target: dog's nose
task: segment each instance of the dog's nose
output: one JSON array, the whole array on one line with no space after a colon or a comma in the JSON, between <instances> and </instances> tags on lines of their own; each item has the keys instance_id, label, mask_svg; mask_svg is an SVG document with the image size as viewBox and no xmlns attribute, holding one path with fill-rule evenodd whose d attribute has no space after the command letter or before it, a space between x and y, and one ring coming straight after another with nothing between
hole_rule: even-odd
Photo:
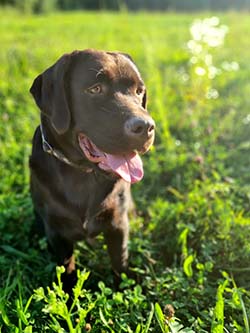
<instances>
[{"instance_id":1,"label":"dog's nose","mask_svg":"<svg viewBox=\"0 0 250 333\"><path fill-rule=\"evenodd\" d=\"M139 137L146 136L149 138L153 133L155 128L155 124L153 120L154 119L149 118L145 119L137 117L133 117L129 119L128 119L125 124L125 130L126 134L130 136L134 136Z\"/></svg>"}]
</instances>

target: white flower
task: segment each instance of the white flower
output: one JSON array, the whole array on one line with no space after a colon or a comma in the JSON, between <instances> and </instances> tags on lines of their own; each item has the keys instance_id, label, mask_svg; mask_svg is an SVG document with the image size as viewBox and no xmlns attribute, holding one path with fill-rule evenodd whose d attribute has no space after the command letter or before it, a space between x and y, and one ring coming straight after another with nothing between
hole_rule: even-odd
<instances>
[{"instance_id":1,"label":"white flower","mask_svg":"<svg viewBox=\"0 0 250 333\"><path fill-rule=\"evenodd\" d=\"M238 63L234 61L234 62L231 63L231 66L232 70L236 71L239 70L240 67Z\"/></svg>"},{"instance_id":2,"label":"white flower","mask_svg":"<svg viewBox=\"0 0 250 333\"><path fill-rule=\"evenodd\" d=\"M207 87L206 96L207 99L215 99L219 97L219 94L217 90L212 88L208 80L213 80L216 76L221 74L223 70L231 71L235 71L239 69L239 64L236 62L223 62L222 66L216 67L213 62L213 49L222 45L223 45L225 37L228 31L228 27L224 25L221 25L218 17L214 16L213 17L202 19L204 20L198 19L194 21L190 28L191 38L187 43L187 47L190 53L190 65L193 73L200 77L204 77L204 84Z\"/></svg>"},{"instance_id":3,"label":"white flower","mask_svg":"<svg viewBox=\"0 0 250 333\"><path fill-rule=\"evenodd\" d=\"M208 90L206 96L207 99L217 99L219 96L219 94L217 90L212 88L211 88L209 89Z\"/></svg>"},{"instance_id":4,"label":"white flower","mask_svg":"<svg viewBox=\"0 0 250 333\"><path fill-rule=\"evenodd\" d=\"M214 16L214 17L203 19L205 20L195 20L190 29L191 35L194 43L195 42L202 43L208 46L209 47L216 47L222 45L224 41L225 36L228 31L228 27L224 25L219 26L219 18ZM193 49L193 47L190 48Z\"/></svg>"},{"instance_id":5,"label":"white flower","mask_svg":"<svg viewBox=\"0 0 250 333\"><path fill-rule=\"evenodd\" d=\"M200 76L204 76L206 74L206 70L202 67L199 66L195 67L195 73Z\"/></svg>"},{"instance_id":6,"label":"white flower","mask_svg":"<svg viewBox=\"0 0 250 333\"><path fill-rule=\"evenodd\" d=\"M193 54L198 54L202 52L202 45L198 43L194 40L189 40L191 41L188 41L187 45L190 50Z\"/></svg>"},{"instance_id":7,"label":"white flower","mask_svg":"<svg viewBox=\"0 0 250 333\"><path fill-rule=\"evenodd\" d=\"M215 77L215 76L219 74L219 69L217 67L213 66L209 66L208 71L208 75L209 79L214 79Z\"/></svg>"},{"instance_id":8,"label":"white flower","mask_svg":"<svg viewBox=\"0 0 250 333\"><path fill-rule=\"evenodd\" d=\"M222 64L222 68L227 71L235 71L239 70L239 65L238 63L234 61L230 63L231 62L224 61Z\"/></svg>"},{"instance_id":9,"label":"white flower","mask_svg":"<svg viewBox=\"0 0 250 333\"><path fill-rule=\"evenodd\" d=\"M246 125L250 123L250 114L249 114L243 119L243 123Z\"/></svg>"},{"instance_id":10,"label":"white flower","mask_svg":"<svg viewBox=\"0 0 250 333\"><path fill-rule=\"evenodd\" d=\"M218 17L214 16L213 17L204 19L204 22L208 22L208 24L212 26L216 26L219 25L220 22Z\"/></svg>"},{"instance_id":11,"label":"white flower","mask_svg":"<svg viewBox=\"0 0 250 333\"><path fill-rule=\"evenodd\" d=\"M193 24L191 25L190 30L191 35L193 39L193 40L197 41L201 41L202 37L202 21L200 20L195 20Z\"/></svg>"},{"instance_id":12,"label":"white flower","mask_svg":"<svg viewBox=\"0 0 250 333\"><path fill-rule=\"evenodd\" d=\"M217 47L223 44L224 42L225 36L228 30L229 29L225 26L221 26L219 27L208 27L207 32L204 36L203 39L204 43L205 43L210 47Z\"/></svg>"}]
</instances>

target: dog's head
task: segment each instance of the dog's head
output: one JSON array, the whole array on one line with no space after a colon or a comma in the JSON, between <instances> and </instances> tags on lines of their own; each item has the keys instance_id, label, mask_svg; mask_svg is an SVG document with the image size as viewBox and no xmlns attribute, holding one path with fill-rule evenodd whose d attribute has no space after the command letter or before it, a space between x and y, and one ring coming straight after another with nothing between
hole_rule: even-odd
<instances>
[{"instance_id":1,"label":"dog's head","mask_svg":"<svg viewBox=\"0 0 250 333\"><path fill-rule=\"evenodd\" d=\"M57 140L64 142L79 154L79 160L85 159L97 164L102 169L115 172L128 181L134 182L142 178L142 165L138 153L145 153L153 143L154 137L154 122L146 110L146 89L139 72L133 61L128 55L116 52L108 52L91 50L77 51L63 56L51 67L36 78L30 90L43 115L47 117Z\"/></svg>"}]
</instances>

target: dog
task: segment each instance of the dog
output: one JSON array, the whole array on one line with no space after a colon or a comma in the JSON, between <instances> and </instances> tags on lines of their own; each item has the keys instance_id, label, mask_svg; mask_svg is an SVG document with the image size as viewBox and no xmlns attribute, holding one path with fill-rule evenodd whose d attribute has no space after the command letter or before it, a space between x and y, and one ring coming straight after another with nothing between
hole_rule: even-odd
<instances>
[{"instance_id":1,"label":"dog","mask_svg":"<svg viewBox=\"0 0 250 333\"><path fill-rule=\"evenodd\" d=\"M66 272L65 284L72 285L76 267L73 252L75 243L85 238L91 239L103 232L114 273L117 277L123 272L128 272L128 250L127 246L129 233L128 212L132 203L130 185L141 180L143 176L143 165L139 155L147 152L153 143L155 134L155 124L146 109L146 89L138 69L130 56L119 52L110 52L88 49L63 55L57 62L35 78L30 90L41 113L41 122L35 131L30 159L30 189L36 216L42 220L49 244L55 254L59 265L64 265Z\"/></svg>"}]
</instances>

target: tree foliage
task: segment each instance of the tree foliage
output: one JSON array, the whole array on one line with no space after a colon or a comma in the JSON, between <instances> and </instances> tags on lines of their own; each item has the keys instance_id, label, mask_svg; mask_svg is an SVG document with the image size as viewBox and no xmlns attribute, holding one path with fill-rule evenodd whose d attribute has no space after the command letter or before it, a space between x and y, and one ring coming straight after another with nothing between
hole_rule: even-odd
<instances>
[{"instance_id":1,"label":"tree foliage","mask_svg":"<svg viewBox=\"0 0 250 333\"><path fill-rule=\"evenodd\" d=\"M186 11L209 10L228 10L233 9L237 10L250 9L250 0L202 0L198 2L197 0L0 0L0 5L5 6L7 5L17 7L19 10L27 12L36 12L34 13L45 12L55 10L74 10L78 9L93 10L119 10L126 8L129 10L165 10Z\"/></svg>"}]
</instances>

